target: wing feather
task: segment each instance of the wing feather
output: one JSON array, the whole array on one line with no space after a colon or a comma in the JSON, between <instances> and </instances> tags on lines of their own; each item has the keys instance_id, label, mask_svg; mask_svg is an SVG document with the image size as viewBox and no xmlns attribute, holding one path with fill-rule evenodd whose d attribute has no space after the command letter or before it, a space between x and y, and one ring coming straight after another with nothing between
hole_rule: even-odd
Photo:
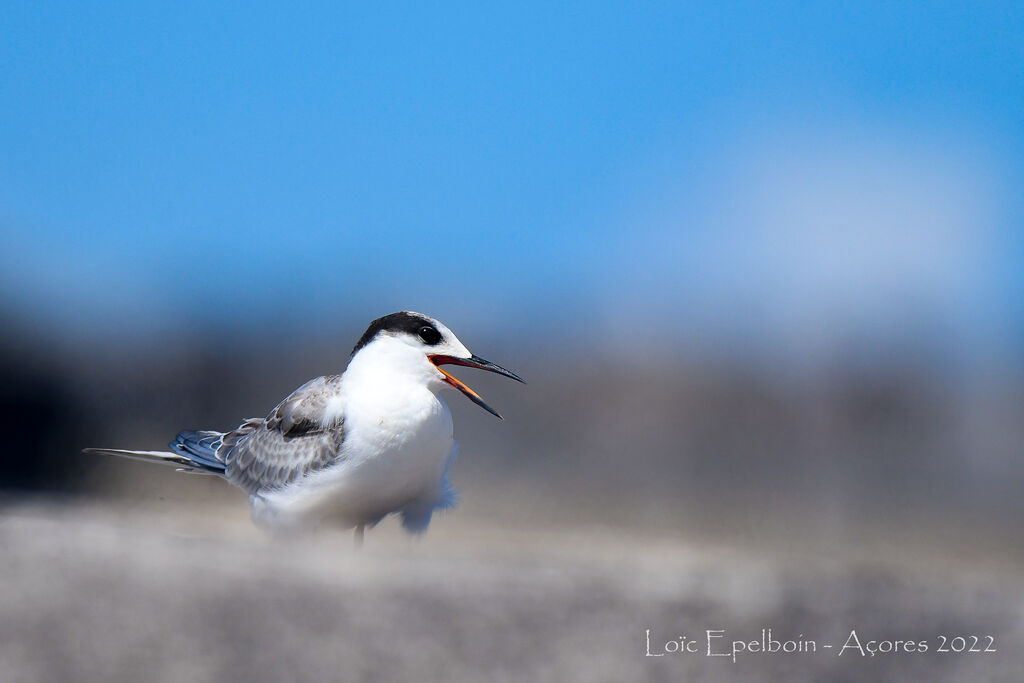
<instances>
[{"instance_id":1,"label":"wing feather","mask_svg":"<svg viewBox=\"0 0 1024 683\"><path fill-rule=\"evenodd\" d=\"M342 416L328 416L326 412L328 402L340 393L340 376L332 375L311 380L287 397L263 419L248 419L235 430L224 435L217 457L225 463L225 477L251 494L283 487L311 473L325 468L337 460L344 437L344 421Z\"/></svg>"}]
</instances>

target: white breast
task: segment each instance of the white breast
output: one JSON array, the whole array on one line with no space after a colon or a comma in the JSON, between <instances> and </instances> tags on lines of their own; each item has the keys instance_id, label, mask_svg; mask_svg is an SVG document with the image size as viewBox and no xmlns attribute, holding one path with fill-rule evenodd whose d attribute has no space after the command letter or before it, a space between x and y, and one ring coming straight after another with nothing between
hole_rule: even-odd
<instances>
[{"instance_id":1,"label":"white breast","mask_svg":"<svg viewBox=\"0 0 1024 683\"><path fill-rule=\"evenodd\" d=\"M443 504L446 491L445 473L454 454L452 418L447 405L424 386L415 384L401 388L391 385L382 390L360 392L358 396L345 397L344 429L345 438L337 465L312 475L283 490L265 495L262 501L254 501L254 515L263 520L291 525L331 518L347 526L375 522L387 514L409 508L430 510Z\"/></svg>"}]
</instances>

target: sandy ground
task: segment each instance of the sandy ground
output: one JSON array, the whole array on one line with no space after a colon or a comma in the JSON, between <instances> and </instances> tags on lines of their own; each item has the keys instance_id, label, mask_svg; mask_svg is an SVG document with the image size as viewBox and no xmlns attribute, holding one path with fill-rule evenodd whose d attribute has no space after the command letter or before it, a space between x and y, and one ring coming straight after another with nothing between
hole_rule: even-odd
<instances>
[{"instance_id":1,"label":"sandy ground","mask_svg":"<svg viewBox=\"0 0 1024 683\"><path fill-rule=\"evenodd\" d=\"M185 513L78 501L7 501L0 512L0 681L466 681L799 680L1020 681L1024 667L1024 573L1011 565L993 566L966 558L897 561L773 552L611 530L527 530L473 523L468 516L452 515L433 526L425 539L408 540L386 521L356 553L348 536L329 532L305 539L271 539L250 528L243 513L194 508ZM707 657L706 630L724 630L712 652L730 653L733 640L760 640L764 628L777 640L815 641L815 652ZM870 641L925 641L929 651L863 655L847 645L852 629L865 649ZM943 638L979 636L977 650L988 647L991 634L996 652L939 652ZM651 629L651 654L664 653L667 640L696 639L698 652L647 657L646 630Z\"/></svg>"}]
</instances>

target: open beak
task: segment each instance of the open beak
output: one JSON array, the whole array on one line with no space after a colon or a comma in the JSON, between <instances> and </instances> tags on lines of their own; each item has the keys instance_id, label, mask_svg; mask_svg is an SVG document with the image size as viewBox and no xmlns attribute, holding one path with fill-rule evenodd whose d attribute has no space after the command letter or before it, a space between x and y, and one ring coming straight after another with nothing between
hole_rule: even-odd
<instances>
[{"instance_id":1,"label":"open beak","mask_svg":"<svg viewBox=\"0 0 1024 683\"><path fill-rule=\"evenodd\" d=\"M500 414L486 404L478 394L463 383L439 367L448 364L459 365L481 369L499 374L523 383L526 383L521 377L502 367L474 355L467 359L438 354L428 355L429 360L434 364L445 377L444 381L457 389L468 397L471 401L497 417L503 419Z\"/></svg>"}]
</instances>

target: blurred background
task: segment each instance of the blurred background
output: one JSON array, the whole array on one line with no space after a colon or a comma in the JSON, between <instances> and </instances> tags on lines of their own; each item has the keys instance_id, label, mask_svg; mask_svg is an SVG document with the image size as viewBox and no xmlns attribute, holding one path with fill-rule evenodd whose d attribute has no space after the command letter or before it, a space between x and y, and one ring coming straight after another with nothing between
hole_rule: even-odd
<instances>
[{"instance_id":1,"label":"blurred background","mask_svg":"<svg viewBox=\"0 0 1024 683\"><path fill-rule=\"evenodd\" d=\"M281 571L250 556L244 495L214 479L78 454L83 446L159 449L182 428L230 429L245 417L262 416L306 378L343 370L354 342L372 318L399 309L417 310L442 319L475 352L524 375L528 387L461 372L507 419L499 423L455 394L449 396L461 449L452 479L464 494L457 512L437 519L421 545L399 540L392 520L375 532L382 541L366 558L351 558L346 538L319 562L378 563L367 570L366 583L328 585L342 604L386 600L373 568L401 562L441 562L445 575L476 571L486 597L508 594L486 539L521 530L515 557L538 557L548 579L626 556L660 568L669 593L641 597L607 588L614 619L637 620L627 634L610 629L603 658L563 645L530 659L537 644L525 636L546 607L575 595L559 582L520 621L500 621L506 647L527 649L451 668L453 645L399 658L348 653L349 673L382 681L425 671L466 681L496 672L594 680L722 675L703 660L650 665L634 641L644 624L665 630L776 626L840 635L855 612L863 622L906 627L894 635L934 638L938 623L1021 637L1024 611L1024 11L1016 3L810 6L795 3L544 4L255 7L229 3L11 5L0 11L0 410L8 585L28 586L47 552L66 549L48 578L80 596L79 553L92 557L97 574L119 575L102 561L134 557L173 569L209 561L208 547L183 551L175 533L235 543L240 563ZM26 634L52 630L68 605L7 604L0 650L14 679L181 677L180 662L137 660L80 644L57 647L56 664L25 654ZM1021 656L1008 643L1001 656L944 662L947 674L995 679L1019 668ZM809 663L765 658L735 670L751 679L812 676ZM904 672L909 681L933 660L891 657L876 673ZM754 612L742 598L722 607L719 580L761 596ZM445 623L466 625L458 591L447 584ZM159 614L167 582L133 587ZM476 549L460 570L443 564L451 555L429 547ZM938 565L955 567L937 585L948 589L917 593ZM338 651L327 650L308 680L323 680ZM138 651L161 641L172 627L145 630ZM380 626L374 637L405 638L409 624ZM806 585L797 581L817 561L837 561ZM283 680L287 673L254 664L249 677ZM768 609L760 585L789 586ZM239 643L234 620L218 626L221 642ZM608 576L638 576L631 563L608 567ZM778 574L747 574L771 556ZM194 518L238 521L203 531ZM107 545L80 540L117 529ZM388 593L400 614L417 608ZM683 576L708 576L708 584L677 583ZM224 670L198 664L190 677Z\"/></svg>"}]
</instances>

